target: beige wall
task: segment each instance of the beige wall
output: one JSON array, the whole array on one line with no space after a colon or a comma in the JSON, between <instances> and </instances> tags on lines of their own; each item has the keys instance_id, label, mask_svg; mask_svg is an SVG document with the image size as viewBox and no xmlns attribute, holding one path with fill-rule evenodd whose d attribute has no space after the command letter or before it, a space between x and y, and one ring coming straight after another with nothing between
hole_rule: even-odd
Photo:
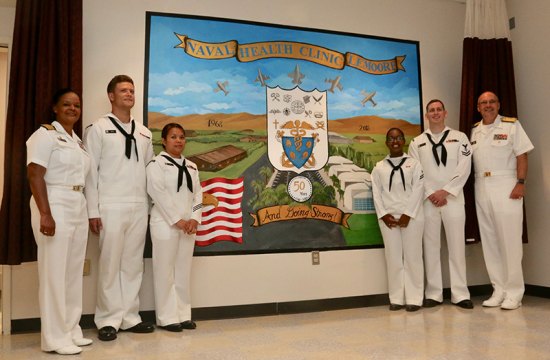
<instances>
[{"instance_id":1,"label":"beige wall","mask_svg":"<svg viewBox=\"0 0 550 360\"><path fill-rule=\"evenodd\" d=\"M84 0L84 119L85 126L110 109L105 93L105 85L115 73L127 73L136 80L137 98L135 116L141 118L143 102L145 11L203 15L324 29L420 41L420 59L424 101L436 97L445 100L449 113L449 124L457 128L458 122L463 28L465 5L449 0L349 0L342 2L323 0L280 0L230 1L214 0L193 1L119 0ZM321 252L320 266L312 266L310 253L274 254L236 256L197 257L193 261L192 303L194 307L263 303L342 297L387 293L385 265L382 249ZM17 299L12 306L12 318L17 319L38 317L36 294L37 283L35 263L12 267L12 299ZM467 247L469 285L488 284L479 244ZM97 248L97 238L91 238L88 245L88 255L92 260L92 276L85 278L84 313L94 313ZM146 261L146 270L142 294L142 310L153 309L150 261Z\"/></svg>"},{"instance_id":2,"label":"beige wall","mask_svg":"<svg viewBox=\"0 0 550 360\"><path fill-rule=\"evenodd\" d=\"M509 17L515 17L516 28L511 31L517 91L518 109L518 117L534 145L535 149L529 156L529 167L526 203L529 231L529 244L525 245L524 260L525 281L529 284L550 287L550 243L548 234L550 234L550 223L547 218L550 213L550 160L548 156L550 152L550 143L547 132L550 128L546 106L550 92L550 69L547 63L550 58L550 48L547 43L550 35L550 3L546 0L507 0L508 11Z\"/></svg>"},{"instance_id":3,"label":"beige wall","mask_svg":"<svg viewBox=\"0 0 550 360\"><path fill-rule=\"evenodd\" d=\"M14 24L15 10L14 8L0 7L0 47L8 46L0 51L0 148L3 153L5 142L5 118L7 110L7 95L6 91L8 78L7 79L8 67L9 47L11 47L13 28ZM4 157L0 156L0 189L3 189L3 183L4 173L3 169L4 165ZM0 202L2 198L2 190L0 190Z\"/></svg>"}]
</instances>

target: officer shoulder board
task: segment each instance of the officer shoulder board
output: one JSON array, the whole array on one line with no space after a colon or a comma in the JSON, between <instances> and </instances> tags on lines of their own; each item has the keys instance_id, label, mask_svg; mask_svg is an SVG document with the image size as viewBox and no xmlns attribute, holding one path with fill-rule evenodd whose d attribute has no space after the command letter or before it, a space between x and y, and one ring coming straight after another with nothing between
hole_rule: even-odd
<instances>
[{"instance_id":1,"label":"officer shoulder board","mask_svg":"<svg viewBox=\"0 0 550 360\"><path fill-rule=\"evenodd\" d=\"M509 123L513 123L517 121L517 118L511 117L502 117L501 120L503 122Z\"/></svg>"},{"instance_id":2,"label":"officer shoulder board","mask_svg":"<svg viewBox=\"0 0 550 360\"><path fill-rule=\"evenodd\" d=\"M186 164L186 167L194 170L196 170L198 169L194 166L190 164Z\"/></svg>"},{"instance_id":3,"label":"officer shoulder board","mask_svg":"<svg viewBox=\"0 0 550 360\"><path fill-rule=\"evenodd\" d=\"M472 126L473 127L478 127L476 126L480 125L481 121L479 121Z\"/></svg>"},{"instance_id":4,"label":"officer shoulder board","mask_svg":"<svg viewBox=\"0 0 550 360\"><path fill-rule=\"evenodd\" d=\"M150 164L155 162L155 159L153 159L149 161L146 166L148 166Z\"/></svg>"},{"instance_id":5,"label":"officer shoulder board","mask_svg":"<svg viewBox=\"0 0 550 360\"><path fill-rule=\"evenodd\" d=\"M56 130L56 129L53 125L49 124L42 124L41 127L45 128L47 130Z\"/></svg>"}]
</instances>

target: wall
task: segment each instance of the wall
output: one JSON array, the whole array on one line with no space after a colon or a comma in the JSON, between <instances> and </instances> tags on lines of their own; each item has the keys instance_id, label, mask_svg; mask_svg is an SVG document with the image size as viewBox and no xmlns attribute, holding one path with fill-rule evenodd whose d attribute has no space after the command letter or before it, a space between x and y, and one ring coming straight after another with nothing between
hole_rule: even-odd
<instances>
[{"instance_id":1,"label":"wall","mask_svg":"<svg viewBox=\"0 0 550 360\"><path fill-rule=\"evenodd\" d=\"M511 31L516 81L516 88L518 104L518 117L534 145L535 149L529 156L529 165L527 194L525 198L529 229L529 244L525 245L524 262L525 279L528 284L550 287L550 263L547 258L550 253L550 244L548 237L550 226L546 216L550 213L550 162L547 155L550 151L550 143L546 137L549 128L546 105L550 91L550 70L546 62L550 57L550 49L547 45L547 40L550 34L550 2L543 0L532 0L528 2L517 0L507 0L509 17L515 17L516 28Z\"/></svg>"},{"instance_id":2,"label":"wall","mask_svg":"<svg viewBox=\"0 0 550 360\"><path fill-rule=\"evenodd\" d=\"M0 7L0 46L8 46L8 51L6 52L3 50L0 54L1 59L0 78L0 82L3 86L0 86L0 148L3 154L5 143L5 118L7 111L7 94L4 90L4 83L7 89L7 82L8 80L6 76L8 67L8 56L10 55L9 50L11 46L15 14L15 8L4 7ZM0 188L3 189L4 169L3 171L4 163L3 155L0 159ZM0 201L2 198L2 194L0 189Z\"/></svg>"},{"instance_id":3,"label":"wall","mask_svg":"<svg viewBox=\"0 0 550 360\"><path fill-rule=\"evenodd\" d=\"M445 100L449 113L449 125L458 128L458 118L461 72L463 27L465 6L455 1L445 0L348 0L345 7L338 2L323 0L281 1L261 0L233 2L218 0L193 1L117 0L84 0L84 64L83 119L85 126L110 110L105 88L113 74L126 73L133 77L136 83L136 98L135 115L140 119L143 102L145 11L212 16L324 29L420 41L420 48L424 101L436 97ZM194 307L200 307L278 302L354 296L387 293L385 265L382 249L322 252L320 266L312 266L310 253L273 254L238 256L197 257L193 261L192 303ZM36 299L36 267L34 263L13 267L12 299L19 299L12 305L12 319L39 317ZM488 284L479 244L467 247L469 285ZM85 278L84 313L93 313L95 297L95 267L97 256L97 238L91 237L88 246L88 257L92 258L92 276ZM149 310L153 308L150 261L146 261L145 283L142 288L142 309Z\"/></svg>"}]
</instances>

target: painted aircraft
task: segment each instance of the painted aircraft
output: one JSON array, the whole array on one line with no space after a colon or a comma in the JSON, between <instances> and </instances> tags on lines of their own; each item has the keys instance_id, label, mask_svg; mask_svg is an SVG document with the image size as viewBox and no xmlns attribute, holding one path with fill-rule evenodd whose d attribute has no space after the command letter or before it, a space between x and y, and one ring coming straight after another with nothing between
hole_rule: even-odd
<instances>
[{"instance_id":1,"label":"painted aircraft","mask_svg":"<svg viewBox=\"0 0 550 360\"><path fill-rule=\"evenodd\" d=\"M336 78L332 79L325 79L325 82L330 83L332 84L328 90L329 91L332 93L334 93L334 89L337 88L341 91L343 90L343 87L340 82L341 78L341 76L337 76Z\"/></svg>"},{"instance_id":2,"label":"painted aircraft","mask_svg":"<svg viewBox=\"0 0 550 360\"><path fill-rule=\"evenodd\" d=\"M229 82L227 81L222 82L218 81L215 83L217 84L217 88L214 89L214 92L224 91L223 92L226 97L227 95L230 91L226 89L229 84Z\"/></svg>"},{"instance_id":3,"label":"painted aircraft","mask_svg":"<svg viewBox=\"0 0 550 360\"><path fill-rule=\"evenodd\" d=\"M288 73L288 77L292 78L292 83L299 85L302 83L302 79L306 76L304 74L300 72L299 65L296 65L294 71L293 71L290 73Z\"/></svg>"},{"instance_id":4,"label":"painted aircraft","mask_svg":"<svg viewBox=\"0 0 550 360\"><path fill-rule=\"evenodd\" d=\"M370 101L372 104L374 108L377 104L374 100L373 98L376 94L376 91L375 91L371 93L367 93L366 91L362 90L361 93L364 97L361 101L363 108L368 101Z\"/></svg>"},{"instance_id":5,"label":"painted aircraft","mask_svg":"<svg viewBox=\"0 0 550 360\"><path fill-rule=\"evenodd\" d=\"M269 79L270 79L270 77L266 75L262 74L261 70L258 67L258 75L256 79L253 81L258 82L260 82L261 87L262 86L266 86L266 85L265 81Z\"/></svg>"}]
</instances>

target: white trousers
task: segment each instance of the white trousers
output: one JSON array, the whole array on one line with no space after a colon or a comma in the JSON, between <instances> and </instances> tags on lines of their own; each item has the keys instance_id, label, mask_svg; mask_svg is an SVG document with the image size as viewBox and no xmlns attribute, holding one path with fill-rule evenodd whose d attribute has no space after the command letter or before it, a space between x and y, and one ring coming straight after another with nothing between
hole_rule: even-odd
<instances>
[{"instance_id":1,"label":"white trousers","mask_svg":"<svg viewBox=\"0 0 550 360\"><path fill-rule=\"evenodd\" d=\"M100 204L100 211L103 228L100 234L99 246L100 250L98 269L98 281L96 310L94 319L97 327L111 326L117 329L127 329L141 322L141 318L139 314L139 291L141 286L143 271L143 255L147 225L148 205L144 203L123 203L121 204Z\"/></svg>"},{"instance_id":2,"label":"white trousers","mask_svg":"<svg viewBox=\"0 0 550 360\"><path fill-rule=\"evenodd\" d=\"M426 281L425 298L442 302L443 298L443 289L441 255L441 226L443 222L445 232L448 251L451 292L451 302L456 303L471 298L467 286L465 252L465 212L464 205L449 195L446 206L440 207L436 207L428 200L424 200L424 213L425 219L423 243L425 273L426 275Z\"/></svg>"},{"instance_id":3,"label":"white trousers","mask_svg":"<svg viewBox=\"0 0 550 360\"><path fill-rule=\"evenodd\" d=\"M389 229L382 220L379 220L379 224L384 241L390 303L402 305L422 305L423 298L424 278L424 271L422 253L422 236L424 224L424 219L421 210L416 219L411 219L406 228L395 228Z\"/></svg>"},{"instance_id":4,"label":"white trousers","mask_svg":"<svg viewBox=\"0 0 550 360\"><path fill-rule=\"evenodd\" d=\"M195 239L195 235L188 235L175 226L171 226L163 220L152 220L150 226L153 249L153 256L152 254L154 287L155 305L157 325L164 326L191 320L191 301L190 290L191 268Z\"/></svg>"},{"instance_id":5,"label":"white trousers","mask_svg":"<svg viewBox=\"0 0 550 360\"><path fill-rule=\"evenodd\" d=\"M64 189L48 189L48 196L51 212L56 224L55 236L45 236L40 231L40 213L33 197L30 202L32 227L34 236L38 249L39 302L41 319L41 350L46 351L53 351L68 346L74 345L72 340L81 339L83 335L79 323L82 312L82 291L83 269L88 233L88 222L85 198L82 193Z\"/></svg>"},{"instance_id":6,"label":"white trousers","mask_svg":"<svg viewBox=\"0 0 550 360\"><path fill-rule=\"evenodd\" d=\"M495 176L493 177L477 177L475 183L476 208L480 231L483 253L488 273L496 296L503 296L515 301L521 301L524 293L524 284L522 268L522 260L523 200L509 199L510 194L516 183L516 177Z\"/></svg>"}]
</instances>

